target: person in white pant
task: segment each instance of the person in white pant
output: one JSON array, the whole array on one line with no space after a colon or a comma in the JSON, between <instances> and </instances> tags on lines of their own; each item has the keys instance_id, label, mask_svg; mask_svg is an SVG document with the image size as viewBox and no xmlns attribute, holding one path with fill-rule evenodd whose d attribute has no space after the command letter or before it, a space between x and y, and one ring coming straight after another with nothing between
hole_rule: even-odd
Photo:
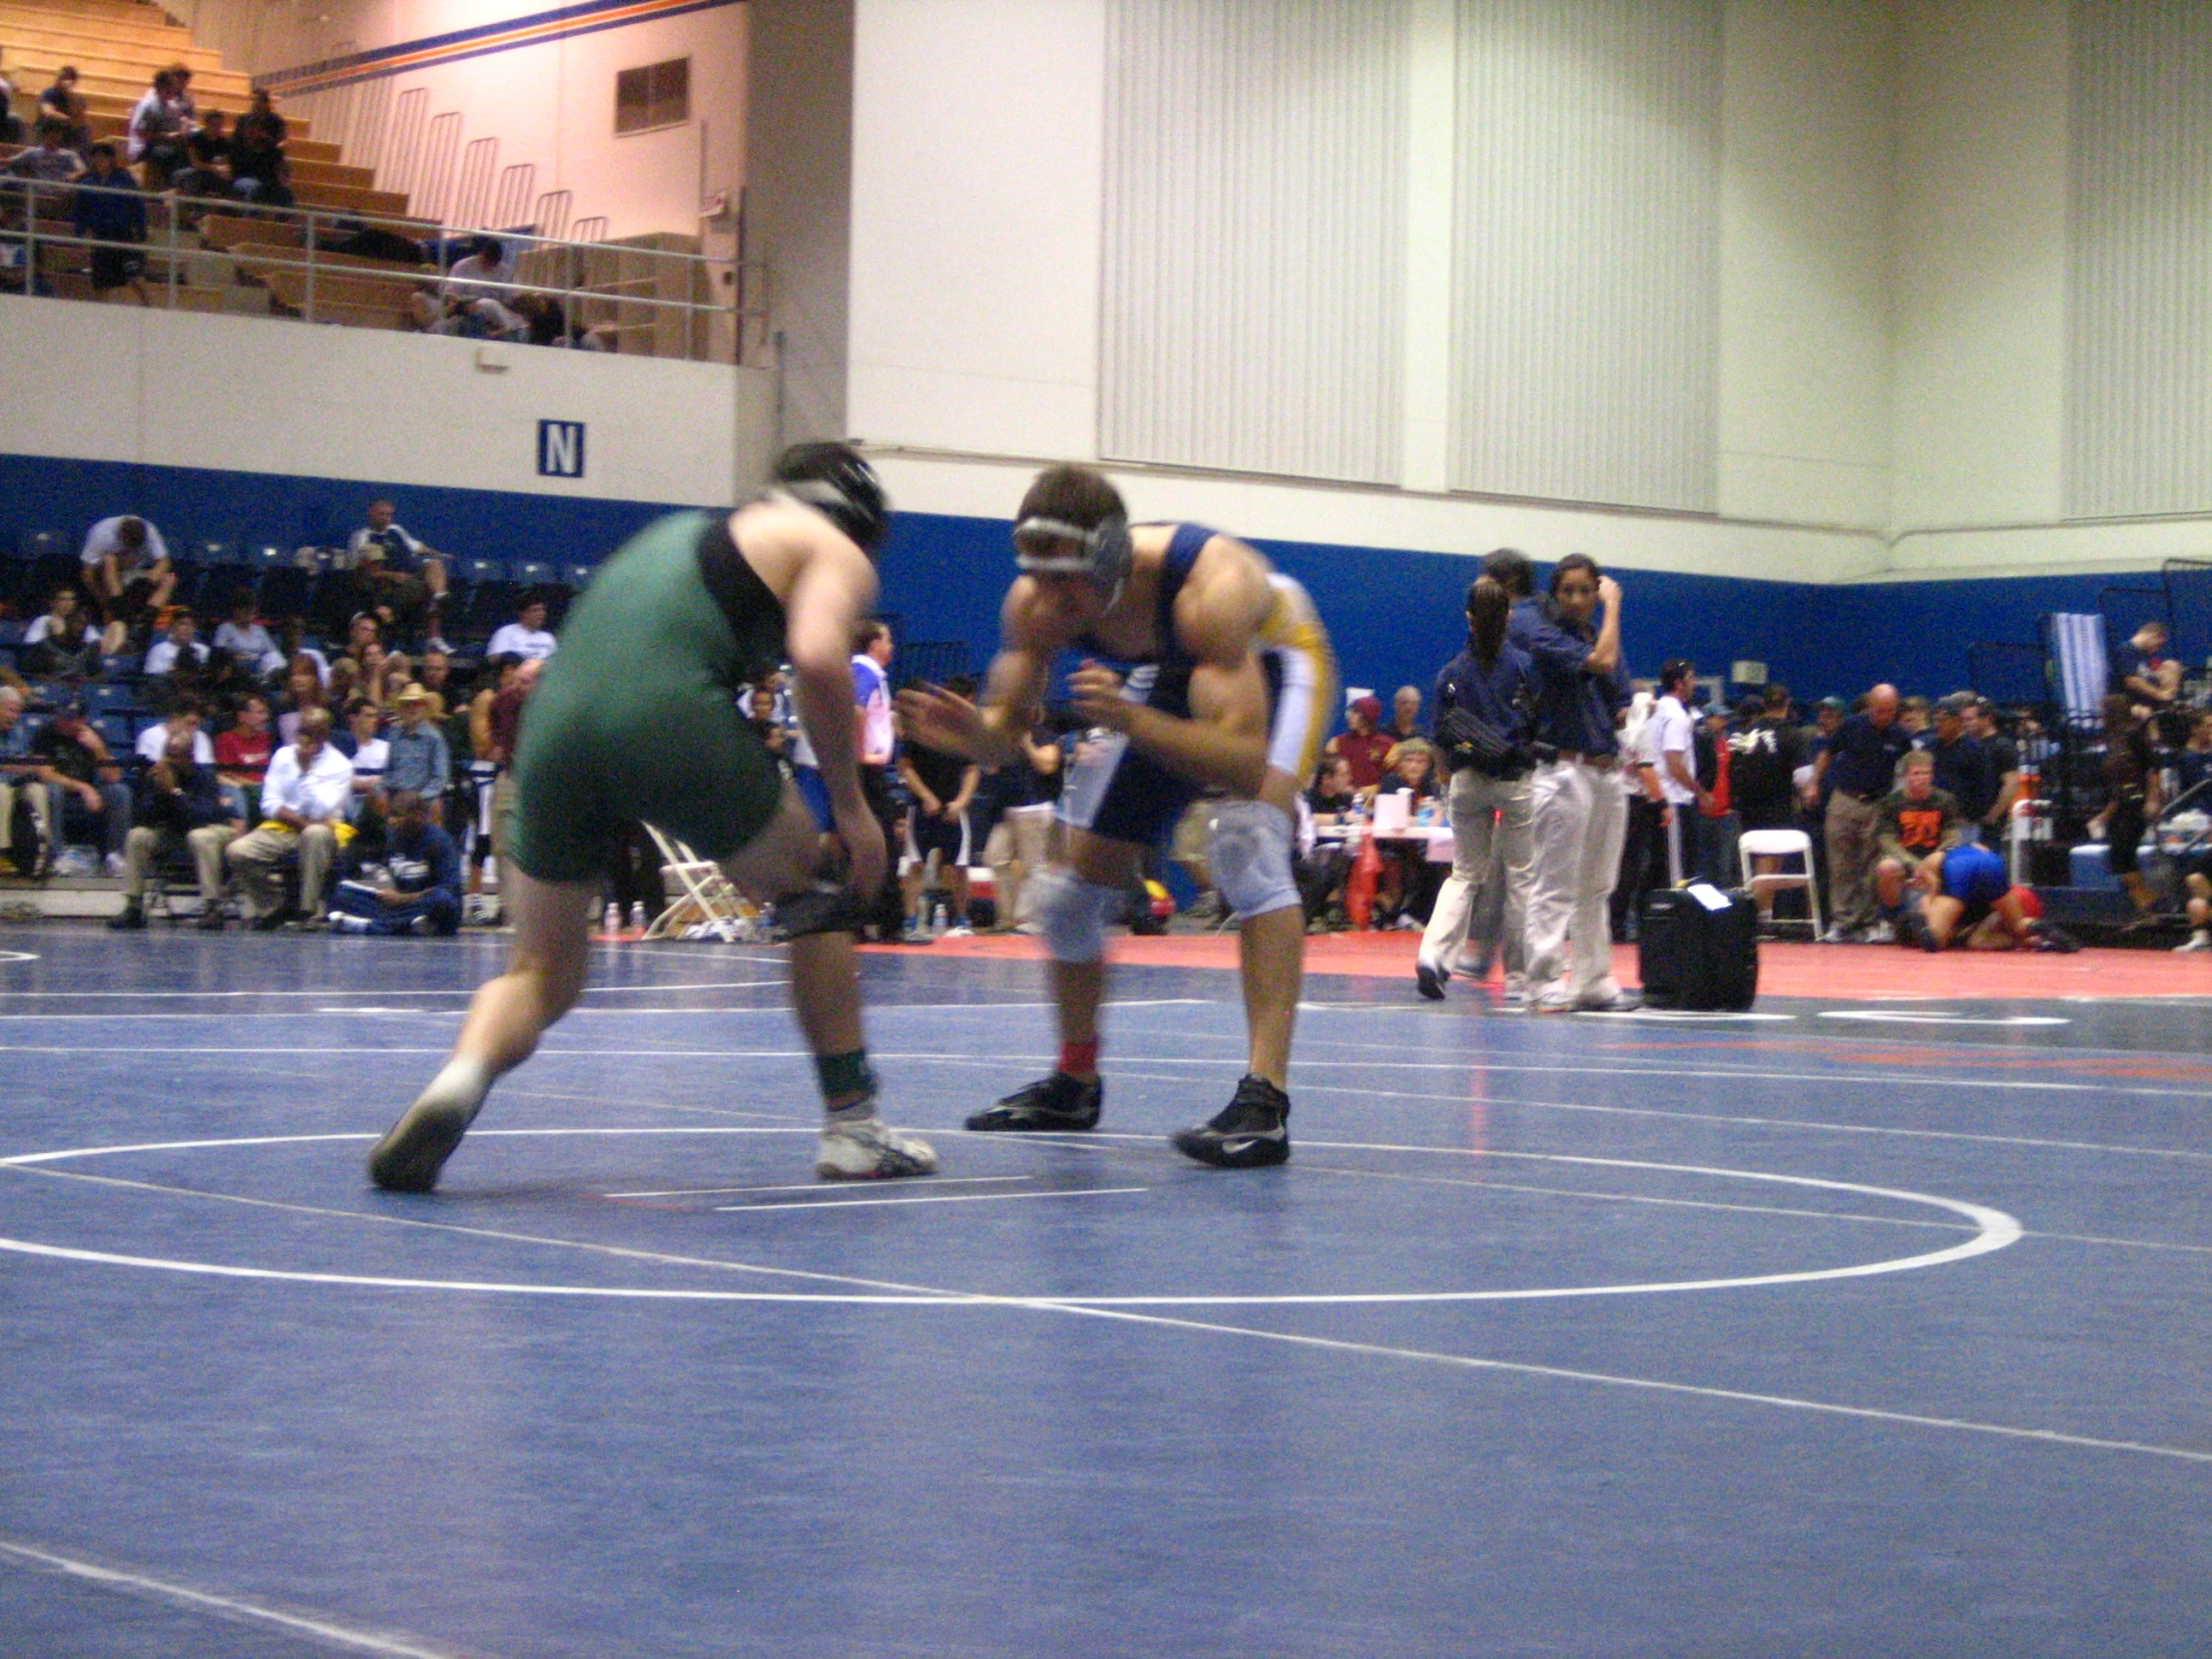
<instances>
[{"instance_id":1,"label":"person in white pant","mask_svg":"<svg viewBox=\"0 0 2212 1659\"><path fill-rule=\"evenodd\" d=\"M1502 549L1485 560L1485 571L1516 597L1507 637L1534 660L1538 683L1534 738L1539 761L1531 782L1533 864L1526 928L1527 976L1539 1012L1612 1011L1639 1005L1612 977L1609 901L1617 876L1625 825L1625 801L1616 776L1620 761L1615 721L1631 695L1620 646L1622 591L1587 555L1569 554L1553 568L1548 607L1531 598L1532 573L1525 555Z\"/></svg>"},{"instance_id":2,"label":"person in white pant","mask_svg":"<svg viewBox=\"0 0 2212 1659\"><path fill-rule=\"evenodd\" d=\"M1664 801L1662 829L1666 841L1669 884L1679 886L1701 870L1700 814L1711 795L1696 781L1695 720L1690 710L1697 693L1696 666L1686 660L1671 660L1661 667L1661 694L1651 717L1651 744Z\"/></svg>"},{"instance_id":3,"label":"person in white pant","mask_svg":"<svg viewBox=\"0 0 2212 1659\"><path fill-rule=\"evenodd\" d=\"M1526 1008L1525 921L1531 870L1530 754L1527 747L1537 682L1531 658L1506 638L1512 602L1503 585L1484 575L1470 587L1467 599L1468 647L1439 674L1435 689L1435 741L1452 769L1447 807L1454 839L1454 867L1438 893L1416 957L1415 981L1421 996L1438 1000L1466 938L1470 918L1489 897L1488 886L1503 882L1501 942L1505 976L1503 1009L1516 1012ZM1485 756L1470 734L1507 752Z\"/></svg>"}]
</instances>

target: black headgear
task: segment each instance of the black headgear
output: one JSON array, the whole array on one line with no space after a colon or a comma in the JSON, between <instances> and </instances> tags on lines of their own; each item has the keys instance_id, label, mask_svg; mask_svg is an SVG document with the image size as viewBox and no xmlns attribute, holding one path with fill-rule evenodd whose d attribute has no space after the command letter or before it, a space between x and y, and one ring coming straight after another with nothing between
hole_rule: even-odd
<instances>
[{"instance_id":1,"label":"black headgear","mask_svg":"<svg viewBox=\"0 0 2212 1659\"><path fill-rule=\"evenodd\" d=\"M890 508L882 484L867 461L848 445L830 441L793 445L778 458L773 471L774 484L784 493L824 513L872 558L888 529Z\"/></svg>"},{"instance_id":2,"label":"black headgear","mask_svg":"<svg viewBox=\"0 0 2212 1659\"><path fill-rule=\"evenodd\" d=\"M1128 573L1133 555L1127 518L1114 513L1091 528L1043 515L1024 518L1015 525L1013 533L1018 568L1028 574L1069 574L1085 576L1109 592L1117 591ZM1072 553L1066 550L1070 542L1079 550Z\"/></svg>"}]
</instances>

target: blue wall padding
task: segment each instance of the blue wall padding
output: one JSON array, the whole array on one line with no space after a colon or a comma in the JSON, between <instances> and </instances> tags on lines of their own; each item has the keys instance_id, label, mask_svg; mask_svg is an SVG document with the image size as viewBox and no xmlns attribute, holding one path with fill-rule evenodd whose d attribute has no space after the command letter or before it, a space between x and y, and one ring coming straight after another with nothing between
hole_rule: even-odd
<instances>
[{"instance_id":1,"label":"blue wall padding","mask_svg":"<svg viewBox=\"0 0 2212 1659\"><path fill-rule=\"evenodd\" d=\"M2157 580L2143 575L2012 578L1839 586L1624 570L1626 640L1632 673L1653 676L1664 658L1686 655L1716 675L1739 658L1760 661L1801 695L1855 694L1881 679L1932 696L1968 685L1967 646L1977 641L2034 642L2039 617L2052 611L2095 610L2106 587ZM208 539L292 546L342 544L379 493L395 499L400 523L435 547L458 556L596 562L668 507L661 504L0 454L0 549L11 550L24 532L56 529L74 541L97 518L128 511L149 517L175 546ZM1478 569L1475 557L1261 540L1256 544L1308 587L1332 633L1346 681L1388 692L1403 683L1430 687L1438 668L1462 646L1464 592ZM1011 573L1010 520L901 513L881 556L885 611L899 615L910 640L967 640L982 660L997 641L999 605Z\"/></svg>"}]
</instances>

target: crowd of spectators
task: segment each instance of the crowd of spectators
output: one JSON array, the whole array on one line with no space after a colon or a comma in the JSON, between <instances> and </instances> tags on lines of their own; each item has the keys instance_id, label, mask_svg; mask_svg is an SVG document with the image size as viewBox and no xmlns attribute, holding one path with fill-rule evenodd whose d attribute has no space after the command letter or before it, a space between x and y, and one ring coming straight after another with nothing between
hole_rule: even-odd
<instances>
[{"instance_id":1,"label":"crowd of spectators","mask_svg":"<svg viewBox=\"0 0 2212 1659\"><path fill-rule=\"evenodd\" d=\"M303 617L263 618L251 582L229 593L211 640L199 615L174 601L178 574L157 526L125 514L92 525L73 580L56 586L13 644L14 669L0 666L0 872L29 878L103 872L125 883L119 928L145 927L149 890L194 883L202 896L200 926L222 928L233 900L249 925L442 933L459 924L472 892L485 919L497 919L484 868L494 855L495 811L535 666L556 649L542 595L527 594L498 640L517 649L461 658L443 640L444 560L395 524L391 503L378 501L354 538L347 596L358 603L340 640L314 641Z\"/></svg>"}]
</instances>

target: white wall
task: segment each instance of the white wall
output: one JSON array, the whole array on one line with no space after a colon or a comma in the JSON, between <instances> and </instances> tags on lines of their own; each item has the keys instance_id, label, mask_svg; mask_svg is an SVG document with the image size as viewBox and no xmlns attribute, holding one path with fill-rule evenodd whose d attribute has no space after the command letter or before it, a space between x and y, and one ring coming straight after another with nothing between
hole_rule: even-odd
<instances>
[{"instance_id":1,"label":"white wall","mask_svg":"<svg viewBox=\"0 0 2212 1659\"><path fill-rule=\"evenodd\" d=\"M1096 454L1106 0L859 0L856 10L848 427L871 442L987 454L1089 458Z\"/></svg>"},{"instance_id":2,"label":"white wall","mask_svg":"<svg viewBox=\"0 0 2212 1659\"><path fill-rule=\"evenodd\" d=\"M782 430L786 442L847 436L846 396L852 213L853 21L850 0L750 0L747 212L748 258L766 266L772 337L780 337L785 406Z\"/></svg>"},{"instance_id":3,"label":"white wall","mask_svg":"<svg viewBox=\"0 0 2212 1659\"><path fill-rule=\"evenodd\" d=\"M0 405L12 410L3 444L12 453L200 468L677 504L725 503L764 475L774 391L761 371L662 359L636 358L259 319L0 296ZM587 422L586 477L576 480L538 477L535 469L538 420ZM498 373L479 367L480 354L504 366Z\"/></svg>"},{"instance_id":4,"label":"white wall","mask_svg":"<svg viewBox=\"0 0 2212 1659\"><path fill-rule=\"evenodd\" d=\"M487 137L499 140L499 166L531 163L537 171L534 192L571 191L574 217L605 216L614 238L649 232L698 233L702 192L736 192L744 178L747 5L733 4L476 57L299 98L295 107L311 121L315 136L345 142L348 162L378 166L379 186L400 189L411 181L393 174L391 145L376 143L373 111L415 88L428 91L430 115L457 111L462 117L461 144ZM554 9L543 0L323 0L315 6L278 7L250 0L200 0L198 31L222 46L230 63L260 76L358 51L381 49ZM692 119L681 127L618 138L614 133L614 90L617 71L690 56Z\"/></svg>"},{"instance_id":5,"label":"white wall","mask_svg":"<svg viewBox=\"0 0 2212 1659\"><path fill-rule=\"evenodd\" d=\"M1725 517L1882 528L1890 516L1891 235L1896 159L1892 118L1897 30L1889 0L1730 0L1725 19L1720 241L1719 507Z\"/></svg>"}]
</instances>

